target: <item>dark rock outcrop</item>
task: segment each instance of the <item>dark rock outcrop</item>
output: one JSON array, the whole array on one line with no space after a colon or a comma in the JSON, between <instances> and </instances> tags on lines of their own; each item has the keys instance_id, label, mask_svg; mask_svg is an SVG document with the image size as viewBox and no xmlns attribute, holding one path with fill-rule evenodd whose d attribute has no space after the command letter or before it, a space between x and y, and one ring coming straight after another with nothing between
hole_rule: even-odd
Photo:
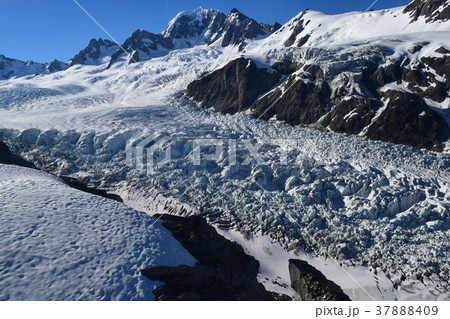
<instances>
[{"instance_id":1,"label":"dark rock outcrop","mask_svg":"<svg viewBox=\"0 0 450 319\"><path fill-rule=\"evenodd\" d=\"M265 290L261 283L257 282L256 277L259 271L259 262L250 256L246 255L242 247L235 243L229 241L219 235L213 227L207 224L205 220L198 216L182 217L167 215L156 215L162 221L163 225L171 231L176 239L200 262L193 267L182 265L176 267L158 266L142 270L142 274L151 279L165 282L164 286L159 287L154 290L156 300L214 300L218 301L225 300L275 300L274 296Z\"/></svg>"},{"instance_id":2,"label":"dark rock outcrop","mask_svg":"<svg viewBox=\"0 0 450 319\"><path fill-rule=\"evenodd\" d=\"M247 110L252 104L258 96L272 88L280 80L280 75L276 73L272 73L265 69L259 69L253 61L245 58L241 58L232 61L224 67L189 84L186 91L186 95L196 101L202 103L203 108L213 108L217 111L233 114Z\"/></svg>"},{"instance_id":3,"label":"dark rock outcrop","mask_svg":"<svg viewBox=\"0 0 450 319\"><path fill-rule=\"evenodd\" d=\"M409 13L411 17L413 22L417 21L420 17L424 17L427 23L438 21L446 21L450 19L450 0L414 0L404 9L404 13Z\"/></svg>"},{"instance_id":4,"label":"dark rock outcrop","mask_svg":"<svg viewBox=\"0 0 450 319\"><path fill-rule=\"evenodd\" d=\"M434 111L418 96L410 93L390 90L385 93L384 98L388 101L385 109L370 126L367 131L366 136L373 139L414 146L419 148L423 148L437 150L442 150L442 142L447 140L450 135L450 130L445 120Z\"/></svg>"},{"instance_id":5,"label":"dark rock outcrop","mask_svg":"<svg viewBox=\"0 0 450 319\"><path fill-rule=\"evenodd\" d=\"M327 83L323 82L316 83L311 81L297 81L293 78L289 78L285 84L286 90L284 93L279 89L273 91L255 102L251 107L255 111L256 115L264 119L269 119L276 115L277 120L285 121L290 124L294 125L305 124L311 124L316 122L331 109L330 99L331 91Z\"/></svg>"},{"instance_id":6,"label":"dark rock outcrop","mask_svg":"<svg viewBox=\"0 0 450 319\"><path fill-rule=\"evenodd\" d=\"M350 298L344 293L340 287L333 282L329 280L318 270L310 265L305 261L294 259L289 259L289 270L291 281L291 286L298 294L299 299L303 301L350 301Z\"/></svg>"},{"instance_id":7,"label":"dark rock outcrop","mask_svg":"<svg viewBox=\"0 0 450 319\"><path fill-rule=\"evenodd\" d=\"M429 67L435 70L436 74L437 74L445 78L445 83L448 91L450 91L450 55L445 55L442 57L422 57L421 60L425 67Z\"/></svg>"},{"instance_id":8,"label":"dark rock outcrop","mask_svg":"<svg viewBox=\"0 0 450 319\"><path fill-rule=\"evenodd\" d=\"M297 71L301 67L298 63L288 60L285 60L281 61L274 63L271 67L275 70L280 74L285 75L289 75Z\"/></svg>"},{"instance_id":9,"label":"dark rock outcrop","mask_svg":"<svg viewBox=\"0 0 450 319\"><path fill-rule=\"evenodd\" d=\"M30 162L27 161L21 157L12 153L11 152L7 145L1 141L0 142L0 163L5 164L14 165L31 168L36 168L34 164Z\"/></svg>"},{"instance_id":10,"label":"dark rock outcrop","mask_svg":"<svg viewBox=\"0 0 450 319\"><path fill-rule=\"evenodd\" d=\"M297 45L299 47L301 47L307 43L310 37L310 34L308 34L298 40Z\"/></svg>"},{"instance_id":11,"label":"dark rock outcrop","mask_svg":"<svg viewBox=\"0 0 450 319\"><path fill-rule=\"evenodd\" d=\"M366 126L370 124L377 111L382 105L380 101L357 96L350 97L352 98L342 100L325 116L321 122L322 126L329 127L332 131L344 133L355 134L360 133Z\"/></svg>"},{"instance_id":12,"label":"dark rock outcrop","mask_svg":"<svg viewBox=\"0 0 450 319\"><path fill-rule=\"evenodd\" d=\"M260 23L260 26L268 33L273 33L280 29L283 26L277 22L276 22L272 25L271 25L264 23Z\"/></svg>"},{"instance_id":13,"label":"dark rock outcrop","mask_svg":"<svg viewBox=\"0 0 450 319\"><path fill-rule=\"evenodd\" d=\"M64 69L67 67L65 63L62 62L55 59L53 62L49 63L48 67L47 67L49 72L51 73L63 70Z\"/></svg>"},{"instance_id":14,"label":"dark rock outcrop","mask_svg":"<svg viewBox=\"0 0 450 319\"><path fill-rule=\"evenodd\" d=\"M439 48L434 51L441 54L450 54L450 50L447 49L442 46L440 47Z\"/></svg>"},{"instance_id":15,"label":"dark rock outcrop","mask_svg":"<svg viewBox=\"0 0 450 319\"><path fill-rule=\"evenodd\" d=\"M138 51L133 51L130 55L128 64L138 63L140 61L140 57Z\"/></svg>"},{"instance_id":16,"label":"dark rock outcrop","mask_svg":"<svg viewBox=\"0 0 450 319\"><path fill-rule=\"evenodd\" d=\"M295 44L296 46L300 47L306 43L310 36L311 35L306 35L300 39L297 43L295 42L299 34L301 34L304 30L306 26L310 23L310 20L309 20L305 22L302 18L305 13L304 11L298 18L299 21L295 24L295 25L289 38L285 41L284 46L289 47Z\"/></svg>"}]
</instances>

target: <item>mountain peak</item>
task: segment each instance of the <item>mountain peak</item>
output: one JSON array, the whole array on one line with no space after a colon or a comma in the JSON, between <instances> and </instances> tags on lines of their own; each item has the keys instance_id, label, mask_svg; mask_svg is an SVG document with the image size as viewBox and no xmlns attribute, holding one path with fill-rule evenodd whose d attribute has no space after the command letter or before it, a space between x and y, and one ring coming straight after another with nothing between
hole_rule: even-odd
<instances>
[{"instance_id":1,"label":"mountain peak","mask_svg":"<svg viewBox=\"0 0 450 319\"><path fill-rule=\"evenodd\" d=\"M248 17L235 8L232 8L229 13L226 19L223 29L223 34L222 47L225 47L229 45L235 45L239 44L243 46L246 39L253 39L259 36L267 35L267 33L262 26L255 20Z\"/></svg>"},{"instance_id":2,"label":"mountain peak","mask_svg":"<svg viewBox=\"0 0 450 319\"><path fill-rule=\"evenodd\" d=\"M112 50L115 50L118 45L110 40L100 38L98 39L93 38L89 42L88 46L84 49L79 52L70 62L70 66L77 64L95 64L99 62L104 57L110 55Z\"/></svg>"},{"instance_id":3,"label":"mountain peak","mask_svg":"<svg viewBox=\"0 0 450 319\"><path fill-rule=\"evenodd\" d=\"M175 18L170 21L167 27L163 32L163 36L166 38L170 38L177 39L195 37L206 33L210 34L214 34L225 20L225 16L221 11L214 9L207 9L200 7L192 11L187 11L181 12L175 16Z\"/></svg>"}]
</instances>

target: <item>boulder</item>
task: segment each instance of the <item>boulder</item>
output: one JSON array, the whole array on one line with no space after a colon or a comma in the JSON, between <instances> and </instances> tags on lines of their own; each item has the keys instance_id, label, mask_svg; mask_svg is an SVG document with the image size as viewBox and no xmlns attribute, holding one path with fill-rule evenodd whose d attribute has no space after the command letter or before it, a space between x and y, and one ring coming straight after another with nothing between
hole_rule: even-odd
<instances>
[{"instance_id":1,"label":"boulder","mask_svg":"<svg viewBox=\"0 0 450 319\"><path fill-rule=\"evenodd\" d=\"M318 270L310 265L305 261L294 259L289 259L289 270L292 288L296 291L300 300L305 301L350 301L350 298L344 293L340 287L333 282L329 280Z\"/></svg>"}]
</instances>

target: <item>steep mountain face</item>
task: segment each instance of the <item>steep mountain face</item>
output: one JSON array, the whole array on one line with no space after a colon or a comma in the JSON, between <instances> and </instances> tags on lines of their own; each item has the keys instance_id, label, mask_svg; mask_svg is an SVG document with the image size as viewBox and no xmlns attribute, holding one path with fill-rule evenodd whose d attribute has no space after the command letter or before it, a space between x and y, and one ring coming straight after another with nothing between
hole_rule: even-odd
<instances>
[{"instance_id":1,"label":"steep mountain face","mask_svg":"<svg viewBox=\"0 0 450 319\"><path fill-rule=\"evenodd\" d=\"M252 103L240 110L251 109L258 118L267 119L275 118L293 125L311 125L333 131L364 136L374 139L440 151L444 150L444 144L450 137L449 123L450 89L450 50L437 39L413 41L402 33L404 28L411 28L411 32L419 32L422 23L411 21L408 13L402 13L403 8L375 13L366 13L357 15L327 16L315 12L305 11L298 15L260 45L258 49L267 47L267 59L278 61L270 65L283 80L276 87L258 92L259 97L252 95ZM207 107L214 105L208 98L228 97L215 106L219 111L232 114L239 109L232 106L240 105L234 89L238 71L232 72L237 61L231 61L229 65L206 76L188 86L187 96ZM433 18L437 12L444 12L448 7L444 0L427 4L412 2L404 11L409 12L413 6L420 12L435 12L428 16ZM254 73L245 80L264 84L266 79L263 73ZM379 36L388 37L387 41L369 40L373 35L372 25L379 30ZM393 34L382 25L391 20L399 25ZM441 22L433 23L430 19L428 30L446 30ZM354 31L354 23L365 25L367 19L368 28ZM250 46L244 50L251 55L258 48Z\"/></svg>"},{"instance_id":2,"label":"steep mountain face","mask_svg":"<svg viewBox=\"0 0 450 319\"><path fill-rule=\"evenodd\" d=\"M267 35L267 33L259 23L252 19L246 16L240 12L234 7L229 13L222 28L223 38L221 44L223 48L230 45L242 45L246 39L253 39L259 36Z\"/></svg>"},{"instance_id":3,"label":"steep mountain face","mask_svg":"<svg viewBox=\"0 0 450 319\"><path fill-rule=\"evenodd\" d=\"M275 74L249 68L242 72L244 65L255 66L252 61L241 58L189 85L186 92L187 96L199 102L206 108L213 107L218 111L232 114L250 109L259 117L267 120L273 118L295 125L304 125L313 124L338 132L363 135L373 139L409 145L419 148L442 150L443 144L450 137L450 130L445 120L425 102L424 98L434 101L441 102L448 100L449 84L435 79L440 73L442 78L448 79L445 64L447 57L428 59L424 59L423 69L429 69L425 74L419 68L396 64L376 67L382 60L381 56L375 55L368 60L336 60L336 64L348 63L353 70L337 68L328 72L315 65L291 73L283 83L258 99L257 97L270 89L284 73L294 71L296 66L284 67L278 64L272 66L278 70ZM396 90L380 90L387 85L406 82L412 93ZM247 83L258 83L253 90ZM434 66L439 65L439 70L433 69L430 63Z\"/></svg>"},{"instance_id":4,"label":"steep mountain face","mask_svg":"<svg viewBox=\"0 0 450 319\"><path fill-rule=\"evenodd\" d=\"M306 43L310 36L311 35L307 34L301 38L297 39L298 35L302 33L305 29L305 27L312 21L310 20L305 21L303 18L304 14L305 16L306 11L300 14L293 22L295 23L289 27L292 31L288 39L284 42L284 46L289 47L294 45L298 47L300 47Z\"/></svg>"},{"instance_id":5,"label":"steep mountain face","mask_svg":"<svg viewBox=\"0 0 450 319\"><path fill-rule=\"evenodd\" d=\"M414 146L419 148L442 150L441 143L447 140L450 135L450 131L446 122L437 113L427 106L423 99L411 93L390 90L383 96L387 100L385 110L377 117L376 117L368 128L365 135L369 138Z\"/></svg>"},{"instance_id":6,"label":"steep mountain face","mask_svg":"<svg viewBox=\"0 0 450 319\"><path fill-rule=\"evenodd\" d=\"M111 53L118 49L118 45L113 42L109 40L105 40L100 38L101 39L91 39L87 47L79 52L70 62L70 66L78 64L84 65L87 64L101 64L103 61L103 59L111 55Z\"/></svg>"},{"instance_id":7,"label":"steep mountain face","mask_svg":"<svg viewBox=\"0 0 450 319\"><path fill-rule=\"evenodd\" d=\"M210 74L197 81L192 82L187 88L187 96L201 102L203 107L210 108L220 112L233 114L247 110L259 95L268 90L278 82L281 77L275 72L270 72L266 69L259 69L253 61L244 58L240 58L231 62L225 67Z\"/></svg>"},{"instance_id":8,"label":"steep mountain face","mask_svg":"<svg viewBox=\"0 0 450 319\"><path fill-rule=\"evenodd\" d=\"M413 22L418 21L419 17L423 17L427 23L439 21L445 21L450 20L450 0L414 0L404 9L404 13L408 13L411 17Z\"/></svg>"}]
</instances>

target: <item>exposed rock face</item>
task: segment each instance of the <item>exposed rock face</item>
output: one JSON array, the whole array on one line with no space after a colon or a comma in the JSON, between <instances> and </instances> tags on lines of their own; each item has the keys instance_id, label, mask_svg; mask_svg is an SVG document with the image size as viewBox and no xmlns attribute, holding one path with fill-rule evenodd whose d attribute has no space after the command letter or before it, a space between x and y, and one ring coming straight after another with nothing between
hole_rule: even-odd
<instances>
[{"instance_id":1,"label":"exposed rock face","mask_svg":"<svg viewBox=\"0 0 450 319\"><path fill-rule=\"evenodd\" d=\"M49 63L48 68L49 72L53 73L54 72L60 71L64 69L65 63L62 62L55 59L53 62Z\"/></svg>"},{"instance_id":2,"label":"exposed rock face","mask_svg":"<svg viewBox=\"0 0 450 319\"><path fill-rule=\"evenodd\" d=\"M386 141L402 144L411 145L422 148L438 150L442 150L440 143L448 138L450 131L447 124L436 112L429 108L423 100L417 96L406 92L392 91L388 91L384 97L388 100L385 111L370 125L366 135L371 138Z\"/></svg>"},{"instance_id":3,"label":"exposed rock face","mask_svg":"<svg viewBox=\"0 0 450 319\"><path fill-rule=\"evenodd\" d=\"M153 280L165 281L166 285L154 289L156 300L269 300L274 300L273 295L265 290L261 283L257 282L256 277L259 270L259 262L244 253L242 247L218 235L214 228L208 225L205 220L197 216L193 216L185 218L167 215L157 216L163 221L163 225L171 231L174 237L200 262L196 266L190 267L183 265L175 267L167 267L163 266L153 267L143 270L142 274Z\"/></svg>"},{"instance_id":4,"label":"exposed rock face","mask_svg":"<svg viewBox=\"0 0 450 319\"><path fill-rule=\"evenodd\" d=\"M159 49L164 49L169 50L174 48L174 45L171 39L162 37L162 34L156 34L140 29L134 32L131 37L127 39L121 47L112 55L108 68L112 67L112 64L116 62L122 54L136 52L139 54L139 57L145 57L143 56L151 57L151 51L156 51Z\"/></svg>"},{"instance_id":5,"label":"exposed rock face","mask_svg":"<svg viewBox=\"0 0 450 319\"><path fill-rule=\"evenodd\" d=\"M109 40L105 40L100 38L101 39L91 39L87 47L79 52L70 62L70 67L77 64L96 63L103 57L109 49L113 48L118 47L115 43Z\"/></svg>"},{"instance_id":6,"label":"exposed rock face","mask_svg":"<svg viewBox=\"0 0 450 319\"><path fill-rule=\"evenodd\" d=\"M25 167L32 168L36 168L33 163L31 163L19 156L11 153L11 152L7 145L1 141L0 142L0 163L5 164L15 165Z\"/></svg>"},{"instance_id":7,"label":"exposed rock face","mask_svg":"<svg viewBox=\"0 0 450 319\"><path fill-rule=\"evenodd\" d=\"M439 48L434 51L441 54L450 54L450 50L447 49L442 46L440 47Z\"/></svg>"},{"instance_id":8,"label":"exposed rock face","mask_svg":"<svg viewBox=\"0 0 450 319\"><path fill-rule=\"evenodd\" d=\"M285 41L284 45L287 47L293 46L294 44L299 47L300 47L306 43L309 38L309 35L304 36L301 40L298 41L298 43L295 43L297 36L304 31L305 27L311 22L310 20L306 21L304 21L303 17L306 11L305 11L298 17L298 21L295 25L291 34L289 38Z\"/></svg>"},{"instance_id":9,"label":"exposed rock face","mask_svg":"<svg viewBox=\"0 0 450 319\"><path fill-rule=\"evenodd\" d=\"M187 88L186 95L201 103L204 108L213 108L217 111L233 114L237 112L242 112L249 108L258 96L271 88L279 81L280 77L277 73L272 73L265 69L259 69L253 61L245 58L240 58L229 63L225 67L189 84Z\"/></svg>"},{"instance_id":10,"label":"exposed rock face","mask_svg":"<svg viewBox=\"0 0 450 319\"><path fill-rule=\"evenodd\" d=\"M268 33L273 33L280 29L283 26L277 22L276 22L272 25L271 25L264 23L260 23L260 26Z\"/></svg>"},{"instance_id":11,"label":"exposed rock face","mask_svg":"<svg viewBox=\"0 0 450 319\"><path fill-rule=\"evenodd\" d=\"M450 96L449 87L450 89L450 51L445 49L441 47L436 52L440 51L442 53L443 51L445 55L441 57L423 57L420 61L424 64L424 68L429 67L434 70L440 76L445 78L445 85L447 89L448 94L445 96ZM435 76L429 72L425 74L431 79L433 83L437 84L440 82L435 80Z\"/></svg>"},{"instance_id":12,"label":"exposed rock face","mask_svg":"<svg viewBox=\"0 0 450 319\"><path fill-rule=\"evenodd\" d=\"M128 64L138 63L140 60L139 54L138 51L133 51L130 55L129 59Z\"/></svg>"},{"instance_id":13,"label":"exposed rock face","mask_svg":"<svg viewBox=\"0 0 450 319\"><path fill-rule=\"evenodd\" d=\"M363 97L354 96L348 99L343 99L325 116L321 122L322 126L329 127L332 131L353 134L359 134L366 126L370 124L377 111L382 105L380 101Z\"/></svg>"},{"instance_id":14,"label":"exposed rock face","mask_svg":"<svg viewBox=\"0 0 450 319\"><path fill-rule=\"evenodd\" d=\"M287 81L287 88L284 92L278 89L255 102L252 106L252 108L258 116L264 119L269 119L276 115L277 120L281 120L293 125L306 124L311 124L316 122L331 109L330 98L331 92L327 82L320 82L316 83L308 81L295 81L293 78ZM293 82L290 85L289 81Z\"/></svg>"},{"instance_id":15,"label":"exposed rock face","mask_svg":"<svg viewBox=\"0 0 450 319\"><path fill-rule=\"evenodd\" d=\"M419 17L424 17L427 23L438 21L446 21L450 19L450 0L414 0L405 8L404 13L410 13L411 19L412 17L412 22L417 21Z\"/></svg>"},{"instance_id":16,"label":"exposed rock face","mask_svg":"<svg viewBox=\"0 0 450 319\"><path fill-rule=\"evenodd\" d=\"M240 12L234 7L229 13L225 21L222 31L223 34L222 47L225 47L229 45L234 45L241 44L247 39L251 39L255 38L260 35L266 35L267 33L259 23L252 19L246 16Z\"/></svg>"},{"instance_id":17,"label":"exposed rock face","mask_svg":"<svg viewBox=\"0 0 450 319\"><path fill-rule=\"evenodd\" d=\"M300 300L305 301L350 301L350 298L344 293L340 287L333 282L329 280L319 271L310 265L305 261L293 259L289 259L289 270L292 288L298 293Z\"/></svg>"}]
</instances>

